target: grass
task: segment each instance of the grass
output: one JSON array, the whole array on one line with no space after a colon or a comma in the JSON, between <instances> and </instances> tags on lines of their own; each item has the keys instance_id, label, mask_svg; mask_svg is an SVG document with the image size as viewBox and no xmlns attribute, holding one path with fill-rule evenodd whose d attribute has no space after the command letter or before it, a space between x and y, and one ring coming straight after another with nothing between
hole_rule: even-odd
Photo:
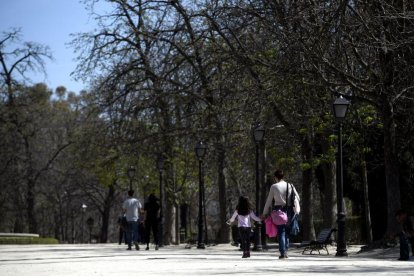
<instances>
[{"instance_id":1,"label":"grass","mask_svg":"<svg viewBox=\"0 0 414 276\"><path fill-rule=\"evenodd\" d=\"M54 238L46 238L28 237L0 237L0 245L9 244L19 244L23 245L34 244L59 244L58 240Z\"/></svg>"}]
</instances>

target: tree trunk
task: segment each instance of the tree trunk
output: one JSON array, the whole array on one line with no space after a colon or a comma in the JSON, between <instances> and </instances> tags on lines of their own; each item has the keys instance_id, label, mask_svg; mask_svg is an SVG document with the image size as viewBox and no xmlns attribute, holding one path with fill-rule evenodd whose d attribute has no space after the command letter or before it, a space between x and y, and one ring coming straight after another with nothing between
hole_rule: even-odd
<instances>
[{"instance_id":1,"label":"tree trunk","mask_svg":"<svg viewBox=\"0 0 414 276\"><path fill-rule=\"evenodd\" d=\"M181 243L180 236L180 208L178 204L175 204L174 209L175 207L175 244L179 245Z\"/></svg>"},{"instance_id":2,"label":"tree trunk","mask_svg":"<svg viewBox=\"0 0 414 276\"><path fill-rule=\"evenodd\" d=\"M34 192L35 187L35 183L30 178L27 183L27 211L28 220L29 228L29 233L37 233L38 231L36 215L35 208L35 190Z\"/></svg>"},{"instance_id":3,"label":"tree trunk","mask_svg":"<svg viewBox=\"0 0 414 276\"><path fill-rule=\"evenodd\" d=\"M398 158L396 147L396 128L394 118L394 113L392 104L384 97L381 113L384 124L384 157L386 190L387 200L387 229L386 233L396 233L398 230L398 225L395 221L395 211L401 208L401 202L399 181Z\"/></svg>"},{"instance_id":4,"label":"tree trunk","mask_svg":"<svg viewBox=\"0 0 414 276\"><path fill-rule=\"evenodd\" d=\"M302 172L303 179L302 192L302 199L301 197L302 204L301 213L302 211L303 233L303 240L315 240L315 233L313 221L313 210L312 205L313 199L312 186L314 179L314 175L312 165L311 168L307 169ZM312 146L309 135L303 138L302 147L303 161L312 164L313 159Z\"/></svg>"},{"instance_id":5,"label":"tree trunk","mask_svg":"<svg viewBox=\"0 0 414 276\"><path fill-rule=\"evenodd\" d=\"M320 167L322 173L320 186L322 186L321 205L323 209L322 211L323 223L323 228L333 228L336 224L336 206L337 202L336 193L336 161L322 163ZM330 151L331 145L327 140L324 135L320 143L323 155L328 155Z\"/></svg>"},{"instance_id":6,"label":"tree trunk","mask_svg":"<svg viewBox=\"0 0 414 276\"><path fill-rule=\"evenodd\" d=\"M336 224L336 206L337 202L336 193L336 162L331 163L322 165L322 169L324 182L323 199L321 203L323 208L322 212L323 218L323 228L333 228Z\"/></svg>"},{"instance_id":7,"label":"tree trunk","mask_svg":"<svg viewBox=\"0 0 414 276\"><path fill-rule=\"evenodd\" d=\"M226 187L226 181L224 173L225 163L225 151L221 142L217 147L218 154L217 157L217 165L218 181L219 203L219 209L220 227L219 234L217 238L219 243L229 243L229 227L226 223L227 219L227 211L226 204L227 206Z\"/></svg>"},{"instance_id":8,"label":"tree trunk","mask_svg":"<svg viewBox=\"0 0 414 276\"><path fill-rule=\"evenodd\" d=\"M115 186L111 185L108 188L108 192L105 199L103 208L102 217L102 221L100 237L100 242L102 243L106 243L108 239L108 232L110 215L111 211L114 202L115 196L115 192L114 187Z\"/></svg>"},{"instance_id":9,"label":"tree trunk","mask_svg":"<svg viewBox=\"0 0 414 276\"><path fill-rule=\"evenodd\" d=\"M261 174L260 185L261 183L260 192L260 200L261 204L260 209L256 211L258 214L262 214L265 202L266 202L268 191L269 191L272 184L273 177L271 176L272 172L268 172L267 169L266 162L267 158L267 154L265 145L265 141L261 141L260 162ZM261 240L263 249L267 249L268 248L267 244L267 240L266 229L262 224L261 231L262 231L261 236L262 240Z\"/></svg>"},{"instance_id":10,"label":"tree trunk","mask_svg":"<svg viewBox=\"0 0 414 276\"><path fill-rule=\"evenodd\" d=\"M368 181L367 172L366 161L362 159L361 166L361 170L363 186L364 206L365 225L366 231L366 236L367 242L368 244L372 243L373 239L372 228L370 212L369 196L368 187Z\"/></svg>"},{"instance_id":11,"label":"tree trunk","mask_svg":"<svg viewBox=\"0 0 414 276\"><path fill-rule=\"evenodd\" d=\"M163 207L163 217L164 223L163 232L163 244L168 245L172 243L172 235L174 223L173 209L174 207L174 198L175 196L173 192L174 190L174 176L173 167L170 162L165 162L165 170L164 193L164 202L162 203ZM165 137L164 149L168 159L172 157L172 141Z\"/></svg>"}]
</instances>

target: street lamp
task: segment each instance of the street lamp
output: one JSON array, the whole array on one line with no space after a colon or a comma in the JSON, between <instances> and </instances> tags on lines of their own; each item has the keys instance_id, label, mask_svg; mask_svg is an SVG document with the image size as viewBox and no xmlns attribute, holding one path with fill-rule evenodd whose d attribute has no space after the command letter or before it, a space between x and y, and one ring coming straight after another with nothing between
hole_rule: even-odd
<instances>
[{"instance_id":1,"label":"street lamp","mask_svg":"<svg viewBox=\"0 0 414 276\"><path fill-rule=\"evenodd\" d=\"M86 211L87 205L83 203L81 206L82 212L82 222L81 227L82 225L81 238L81 243L85 242L84 241L84 225L85 223L84 218L84 214Z\"/></svg>"},{"instance_id":2,"label":"street lamp","mask_svg":"<svg viewBox=\"0 0 414 276\"><path fill-rule=\"evenodd\" d=\"M136 170L134 166L130 166L127 171L127 174L130 180L130 183L129 190L132 190L132 182L135 175Z\"/></svg>"},{"instance_id":3,"label":"street lamp","mask_svg":"<svg viewBox=\"0 0 414 276\"><path fill-rule=\"evenodd\" d=\"M343 162L342 139L342 122L346 116L347 112L350 102L346 99L341 96L334 101L333 105L333 109L334 115L337 121L338 133L337 165L337 222L338 226L337 247L337 251L336 256L348 256L347 252L345 236L345 224L346 216L344 212L343 193Z\"/></svg>"},{"instance_id":4,"label":"street lamp","mask_svg":"<svg viewBox=\"0 0 414 276\"><path fill-rule=\"evenodd\" d=\"M262 173L259 166L259 160L260 146L263 141L265 133L265 131L264 127L260 123L256 123L253 127L253 138L255 143L256 155L255 153L256 160L255 167L256 175L255 179L256 187L255 193L256 199L256 212L260 212L259 211L261 207L260 200L260 196L261 184L260 186L261 178L261 173ZM261 226L262 225L258 224L256 226L256 230L255 241L253 250L257 251L261 251L263 249L262 244L261 230Z\"/></svg>"},{"instance_id":5,"label":"street lamp","mask_svg":"<svg viewBox=\"0 0 414 276\"><path fill-rule=\"evenodd\" d=\"M163 205L164 199L164 195L163 178L163 174L164 164L165 164L163 155L160 155L157 160L156 164L159 171L159 181L160 181L159 185L160 205L160 216L159 223L160 221L159 230L159 242L158 240L159 245L157 246L162 247L163 245L163 240L164 212L163 207L164 209L164 203Z\"/></svg>"},{"instance_id":6,"label":"street lamp","mask_svg":"<svg viewBox=\"0 0 414 276\"><path fill-rule=\"evenodd\" d=\"M204 182L203 161L203 157L205 156L207 149L206 145L201 141L199 142L198 142L195 148L195 152L197 157L199 161L199 202L198 225L198 241L197 248L200 249L205 249L205 241L203 240L204 216L205 211L204 206Z\"/></svg>"}]
</instances>

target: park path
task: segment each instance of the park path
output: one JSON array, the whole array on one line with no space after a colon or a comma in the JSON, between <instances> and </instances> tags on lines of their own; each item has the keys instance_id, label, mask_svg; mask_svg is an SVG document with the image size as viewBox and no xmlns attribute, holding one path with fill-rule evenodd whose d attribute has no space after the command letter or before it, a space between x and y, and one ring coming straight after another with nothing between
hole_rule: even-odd
<instances>
[{"instance_id":1,"label":"park path","mask_svg":"<svg viewBox=\"0 0 414 276\"><path fill-rule=\"evenodd\" d=\"M124 245L110 244L80 245L0 245L0 276L19 275L41 276L48 275L205 275L331 275L414 275L414 261L402 262L395 260L398 255L397 249L387 250L379 250L356 255L357 247L349 248L350 257L318 256L301 255L298 249L291 250L289 260L278 260L275 247L266 252L252 252L251 259L241 259L241 254L236 248L229 245L222 245L207 247L204 251L195 248L185 249L184 245L178 246L168 246L156 251L152 250L126 251ZM333 247L330 252L336 253Z\"/></svg>"}]
</instances>

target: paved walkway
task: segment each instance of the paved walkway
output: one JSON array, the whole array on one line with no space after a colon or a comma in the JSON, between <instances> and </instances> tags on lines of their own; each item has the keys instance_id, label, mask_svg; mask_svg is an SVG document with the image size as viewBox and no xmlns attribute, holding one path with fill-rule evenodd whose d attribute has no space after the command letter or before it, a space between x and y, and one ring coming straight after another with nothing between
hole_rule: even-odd
<instances>
[{"instance_id":1,"label":"paved walkway","mask_svg":"<svg viewBox=\"0 0 414 276\"><path fill-rule=\"evenodd\" d=\"M95 244L89 245L0 245L0 276L17 275L28 275L32 276L43 275L182 275L228 275L232 274L255 275L372 275L414 275L414 261L402 262L395 260L399 253L396 249L372 251L368 253L356 254L358 247L352 247L348 249L349 257L320 256L301 255L298 249L291 250L289 260L277 260L276 247L266 252L252 252L251 259L241 259L241 254L235 247L228 245L211 246L204 250L194 248L186 250L183 246L167 246L155 252L152 247L150 251L126 251L124 245L120 246L116 244ZM335 254L335 248L331 248L331 253Z\"/></svg>"}]
</instances>

